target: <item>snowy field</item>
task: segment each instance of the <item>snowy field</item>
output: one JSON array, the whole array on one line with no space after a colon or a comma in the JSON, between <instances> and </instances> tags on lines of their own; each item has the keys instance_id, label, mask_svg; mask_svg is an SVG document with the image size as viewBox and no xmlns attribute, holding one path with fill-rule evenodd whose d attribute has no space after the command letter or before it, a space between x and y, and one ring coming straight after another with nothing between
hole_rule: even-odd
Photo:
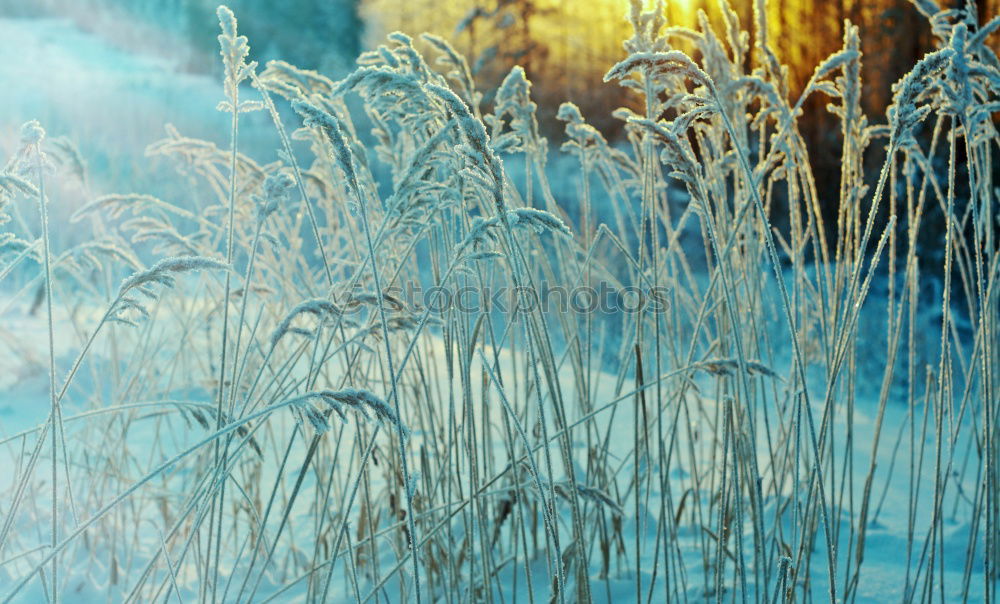
<instances>
[{"instance_id":1,"label":"snowy field","mask_svg":"<svg viewBox=\"0 0 1000 604\"><path fill-rule=\"evenodd\" d=\"M931 498L934 481L933 438L928 432L926 412L919 408L915 418L901 404L889 402L882 420L882 443L875 455L876 503L866 538L865 561L856 598L858 602L898 601L904 597L902 579L905 575L911 497L917 499L913 527L928 527L932 511ZM44 420L48 386L45 370L46 347L31 343L45 343L46 325L43 317L30 315L27 307L8 303L5 308L4 366L11 368L4 377L2 419L5 466L14 467ZM136 461L138 468L153 468L198 441L198 432L190 432L192 424L148 404L139 395L129 416L128 432L119 446L144 453ZM942 526L945 582L955 590L945 594L947 600L962 600L961 587L969 579L968 601L982 600L981 576L963 577L971 528L965 494L976 491L973 476L951 483L956 495ZM101 436L83 426L104 407L96 401L114 399L93 395L108 367L108 358L92 358L93 373L82 376L64 406L67 441L101 456ZM76 549L66 577L67 597L80 602L116 600L124 595L109 579L108 552L99 546ZM632 435L632 415L616 409L624 394L614 374L595 374L595 401L606 401L594 424L602 432L612 430L608 455L625 461L630 456L631 438L615 438L614 434ZM623 531L628 534L639 531L650 545L656 542L656 506L663 501L674 501L693 486L687 464L678 460L668 468L654 467L649 471L669 475L668 489L650 489L640 506L639 527L633 517L625 521ZM863 484L869 468L877 410L876 393L860 391L869 398L859 398L849 423L855 445L850 458L837 457L838 467L846 461L856 483ZM593 573L594 600L614 603L634 597L634 571L622 565L601 580ZM684 557L684 571L692 583L701 571L704 534L695 526L677 526L676 542ZM764 501L762 523L771 531L781 531L788 540L796 531L787 496L770 495ZM276 570L265 578L258 594L263 597L279 591L281 601L306 601L305 581L284 587L298 578L294 572ZM712 430L712 420L720 411L713 399L692 397L683 413L701 416L682 420L695 431ZM45 535L45 491L35 494L34 506L21 530L22 546ZM156 551L139 545L118 572L128 576L141 567ZM496 598L529 599L522 579L511 574L506 588L497 589ZM68 367L82 342L66 339L57 344L59 366ZM159 542L156 526L129 527L135 545ZM354 601L346 576L331 585L330 601ZM841 543L848 543L851 512L841 507L836 523ZM818 600L825 598L827 578L819 564L812 579L812 591ZM848 419L842 410L833 422L837 446L844 447ZM72 310L84 324L97 321L99 309L83 305ZM174 392L179 401L207 401L208 391ZM290 414L271 421L274 430L290 432L296 425ZM949 446L944 455L968 455L969 443L962 438ZM440 367L432 379L438 388L457 387ZM687 587L686 599L701 602L706 588L696 583ZM45 599L43 590L36 588L21 595L16 601L33 602ZM307 478L300 496L304 501L315 497L316 482ZM197 598L196 575L189 590L180 585L182 602ZM656 565L655 551L643 551L642 566L650 570ZM767 443L761 437L758 464L768 466ZM275 468L261 468L260 479L269 483L275 479ZM502 412L494 400L489 421L502 423ZM303 511L297 519L307 535L310 528L310 515ZM680 435L676 442L679 451L690 446L689 433ZM4 582L13 582L18 564L10 562ZM7 474L0 487L10 493L14 474ZM415 431L410 444L418 448L425 435ZM545 565L539 560L533 570L539 576L545 576ZM753 526L745 526L743 538L752 543ZM69 317L60 317L64 332L71 332ZM439 337L428 337L428 346L442 347ZM572 376L567 372L560 378L571 391ZM383 565L395 565L395 555L384 555ZM500 366L510 372L510 359L507 355ZM169 480L184 485L183 472ZM790 478L783 488L790 493L795 489ZM390 601L396 600L392 586L385 594ZM428 355L440 358L444 353L438 349ZM910 431L915 422L917 433L911 440ZM653 571L645 570L645 580L650 581ZM498 443L496 454L503 455L503 445ZM780 528L775 519L783 513ZM568 514L561 521L569 526ZM926 534L915 535L918 543Z\"/></svg>"},{"instance_id":2,"label":"snowy field","mask_svg":"<svg viewBox=\"0 0 1000 604\"><path fill-rule=\"evenodd\" d=\"M923 172L925 156L949 158L947 136L929 133L944 101L919 96L927 136L900 148L891 186L899 223L867 223L878 173L846 183L837 240L827 244L807 190L798 141L784 137L783 117L748 120L770 102L765 84L710 107L708 76L656 44L656 31L635 34L632 64L614 68L662 89L652 102L697 113L671 122L630 117L627 139L610 144L566 109L570 149L541 145L526 83L513 73L497 107L468 110L461 63L447 57L437 78L402 37L389 41L345 91L318 75L279 65L244 67L240 39L229 33L228 83L181 72L177 64L115 47L63 20L0 20L0 177L26 180L0 203L0 305L0 602L225 601L255 602L828 601L990 601L1000 588L997 523L998 247L987 220L1000 214L990 179L997 135L990 120L981 121L959 169ZM669 298L665 312L581 312L567 307L433 312L430 298L413 301L377 293L410 282L447 290L608 283L616 289L663 287ZM942 245L943 267L924 266L909 238L920 230L924 202L960 205L967 218ZM845 53L823 81L844 100L856 54ZM780 195L802 195L800 212L772 229L755 208L793 205ZM725 51L698 62L720 86L739 75ZM946 96L956 68L938 67L916 84ZM742 162L761 131L771 136L748 161L769 186L746 187ZM49 144L59 136L75 143L87 164L81 168ZM232 114L215 109L222 102L250 102L234 135ZM44 140L20 127L33 118L47 131ZM39 221L40 191L46 191L49 222ZM676 70L654 81L655 60ZM845 166L864 164L845 144ZM695 133L678 139L673 129L682 121ZM971 201L955 178L982 192ZM214 261L190 268L183 258ZM53 165L38 169L41 150Z\"/></svg>"}]
</instances>

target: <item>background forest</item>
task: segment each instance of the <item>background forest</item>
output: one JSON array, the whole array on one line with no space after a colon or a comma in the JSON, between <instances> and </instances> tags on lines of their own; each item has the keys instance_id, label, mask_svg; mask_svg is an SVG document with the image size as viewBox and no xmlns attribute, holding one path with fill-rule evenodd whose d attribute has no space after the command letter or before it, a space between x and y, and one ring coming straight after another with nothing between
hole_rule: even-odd
<instances>
[{"instance_id":1,"label":"background forest","mask_svg":"<svg viewBox=\"0 0 1000 604\"><path fill-rule=\"evenodd\" d=\"M255 50L260 61L279 58L306 69L316 69L336 79L348 71L361 50L376 46L391 31L428 32L444 37L469 59L480 88L493 91L514 64L522 65L531 81L543 124L551 127L559 103L571 100L606 129L614 126L607 116L621 103L616 89L599 85L606 66L622 58L621 41L628 36L628 24L624 19L625 3L620 0L292 0L236 0L231 3L248 38L262 41ZM882 113L890 99L890 86L933 46L929 23L908 0L775 0L768 3L770 36L777 55L789 69L790 92L797 95L819 62L842 46L845 18L859 27L863 55L864 107L867 113ZM95 31L128 48L180 52L186 68L194 72L218 72L213 23L215 0L38 0L26 3L18 0L0 0L0 11L12 16L67 16L84 30ZM665 3L669 25L697 28L700 9L715 23L721 19L715 0L682 0ZM1000 0L977 1L980 23L999 12ZM743 23L752 23L752 1L738 0L731 3ZM990 40L996 49L1000 36Z\"/></svg>"},{"instance_id":2,"label":"background forest","mask_svg":"<svg viewBox=\"0 0 1000 604\"><path fill-rule=\"evenodd\" d=\"M389 32L432 33L446 39L465 56L487 107L504 77L514 65L521 65L531 83L541 133L561 140L564 125L555 118L559 106L564 100L576 104L588 121L612 141L621 141L623 122L611 115L616 108L636 101L621 96L619 88L602 84L605 67L621 59L629 30L622 0L288 0L236 0L232 4L249 39L260 40L254 52L260 62L278 58L336 79L348 74L360 52L376 47ZM788 96L799 96L817 64L842 46L846 19L859 28L863 55L861 108L867 116L882 116L891 100L891 86L934 46L930 25L910 0L775 0L767 3L770 43L787 71ZM216 0L0 0L0 13L11 16L58 17L125 50L169 58L180 70L193 74L219 76L213 22ZM832 218L840 167L837 153L839 126L822 97L810 96L803 105L799 127L809 150L825 212ZM716 0L682 0L664 3L667 23L676 28L700 29L699 11L716 25L723 20ZM1000 0L982 0L974 4L981 23L999 12ZM752 1L738 0L730 3L743 25L753 22ZM161 132L158 116L151 116L149 132L136 133L136 149ZM670 38L676 47L698 56L697 49L682 34ZM877 149L864 158L869 169L883 160ZM37 117L57 124L66 114L47 115L44 110ZM91 138L77 127L66 133L76 140ZM1000 49L1000 36L994 34L985 43ZM754 31L748 31L750 48L756 43ZM6 127L13 129L22 122L13 118ZM104 155L106 148L83 150ZM965 3L954 0L955 9Z\"/></svg>"}]
</instances>

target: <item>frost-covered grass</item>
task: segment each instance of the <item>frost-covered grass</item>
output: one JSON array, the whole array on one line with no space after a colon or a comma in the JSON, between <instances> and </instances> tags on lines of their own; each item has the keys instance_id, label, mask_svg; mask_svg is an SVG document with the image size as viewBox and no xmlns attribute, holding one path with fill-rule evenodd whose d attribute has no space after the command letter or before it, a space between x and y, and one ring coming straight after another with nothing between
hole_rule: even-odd
<instances>
[{"instance_id":1,"label":"frost-covered grass","mask_svg":"<svg viewBox=\"0 0 1000 604\"><path fill-rule=\"evenodd\" d=\"M25 124L20 148L0 172L0 337L0 429L0 493L0 596L6 601L732 601L994 600L1000 554L998 503L998 190L994 183L1000 62L984 41L1000 20L984 25L920 1L940 45L899 82L888 116L869 122L862 112L857 28L845 25L844 48L819 66L800 98L793 98L757 5L754 48L727 7L721 35L704 19L699 32L667 27L658 4L650 13L633 1L627 54L606 76L639 111L620 109L627 138L607 142L570 103L559 108L567 137L559 161L539 131L526 74L515 67L487 108L464 60L441 39L394 34L341 82L276 61L258 66L229 9L219 9L225 78L219 108L231 121L225 148L169 130L146 154L173 162L184 196L162 199L143 192L101 196L74 211L71 223L45 217L60 201L45 184L61 174L83 179L87 168L70 142L46 137L41 123ZM798 118L803 102L824 94L841 122L841 185L835 225L826 225ZM534 303L546 292L606 291L645 296L646 306L586 312ZM272 120L274 152L244 143L240 128L248 113ZM461 306L460 291L485 296L503 286L520 294L501 307ZM64 248L69 228L85 242ZM414 283L428 295L402 295ZM927 233L944 234L926 250Z\"/></svg>"}]
</instances>

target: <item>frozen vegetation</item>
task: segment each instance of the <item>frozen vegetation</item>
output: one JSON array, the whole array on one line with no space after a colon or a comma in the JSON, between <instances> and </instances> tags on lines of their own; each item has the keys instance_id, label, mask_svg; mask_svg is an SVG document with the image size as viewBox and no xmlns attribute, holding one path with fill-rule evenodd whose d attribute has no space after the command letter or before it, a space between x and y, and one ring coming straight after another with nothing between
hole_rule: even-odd
<instances>
[{"instance_id":1,"label":"frozen vegetation","mask_svg":"<svg viewBox=\"0 0 1000 604\"><path fill-rule=\"evenodd\" d=\"M985 39L1000 26L920 0L938 46L897 83L887 116L864 116L858 30L847 23L842 48L818 66L801 96L790 96L786 72L770 47L762 0L746 24L722 2L724 22L691 30L668 26L659 2L648 10L633 0L627 15L634 33L604 79L622 92L622 140L609 141L569 102L557 112L566 129L560 150L540 133L529 80L515 67L486 104L465 60L442 38L394 33L341 81L276 60L259 65L231 10L218 8L223 82L178 74L170 65L103 47L62 21L0 21L0 97L8 115L45 108L19 130L0 178L0 601L601 602L995 601L1000 577L1000 348L998 136L1000 61ZM822 96L839 123L840 194L820 194L800 126L801 107ZM115 132L115 116L141 107L151 115L148 132ZM35 70L17 68L15 48L34 58Z\"/></svg>"}]
</instances>

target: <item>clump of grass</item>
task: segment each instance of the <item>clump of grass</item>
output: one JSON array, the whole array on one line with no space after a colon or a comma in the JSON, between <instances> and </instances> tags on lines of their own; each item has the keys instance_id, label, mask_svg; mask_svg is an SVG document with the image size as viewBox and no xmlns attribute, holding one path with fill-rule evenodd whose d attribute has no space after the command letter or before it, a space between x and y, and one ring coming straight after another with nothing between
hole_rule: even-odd
<instances>
[{"instance_id":1,"label":"clump of grass","mask_svg":"<svg viewBox=\"0 0 1000 604\"><path fill-rule=\"evenodd\" d=\"M661 2L649 10L633 0L627 16L635 32L605 80L622 86L624 138L609 141L569 102L559 108L579 200L566 200L549 181L552 157L524 69L512 69L488 106L464 59L442 38L394 33L341 82L276 60L259 69L230 9L219 7L223 110L231 114L229 149L172 130L148 149L194 179L200 205L135 193L100 195L72 214L75 224L95 226L95 239L66 250L52 250L44 179L59 168L83 178L87 167L73 145L26 124L22 149L0 170L0 283L12 286L12 309L43 285L48 338L49 410L41 425L0 441L16 462L0 532L0 573L7 602L36 585L52 601L88 580L114 599L271 601L294 595L306 600L583 601L634 597L636 601L861 599L871 597L872 536L883 520L906 538L896 561L902 599L994 599L1000 558L997 318L1000 314L995 168L998 59L985 40L999 25L920 1L939 46L897 83L887 116L863 114L859 30L845 22L844 47L820 64L798 98L789 98L785 72L767 37L767 6L755 1L753 24L743 24L724 0L722 31L701 13L697 30L668 27ZM600 280L624 289L664 292L664 307L601 315L555 312L535 304L435 312L447 292L512 288L523 302L556 285L568 291ZM827 229L799 120L804 102L824 94L840 123L841 176L835 226ZM274 125L277 156L259 161L240 149L240 115L265 109ZM939 267L929 267L921 246L938 212L945 221ZM415 281L435 292L417 304L400 298L397 289ZM40 221L26 220L21 201L38 202ZM55 352L65 342L74 350L68 370ZM44 538L22 527L48 526ZM88 371L96 388L77 384Z\"/></svg>"}]
</instances>

